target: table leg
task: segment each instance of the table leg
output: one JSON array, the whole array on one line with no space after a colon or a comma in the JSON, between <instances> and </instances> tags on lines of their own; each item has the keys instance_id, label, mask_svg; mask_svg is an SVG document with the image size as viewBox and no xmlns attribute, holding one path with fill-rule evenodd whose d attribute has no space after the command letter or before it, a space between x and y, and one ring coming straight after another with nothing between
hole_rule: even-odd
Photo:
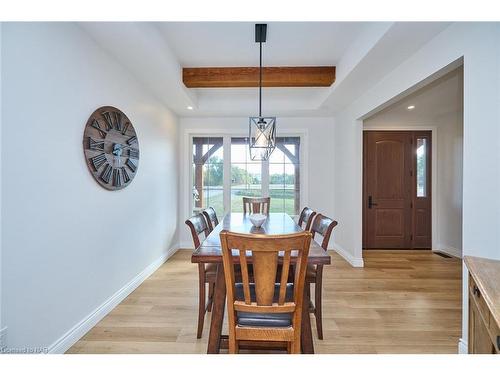
<instances>
[{"instance_id":1,"label":"table leg","mask_svg":"<svg viewBox=\"0 0 500 375\"><path fill-rule=\"evenodd\" d=\"M314 354L314 346L313 342L311 325L309 309L310 297L310 284L306 280L304 288L304 294L302 312L301 337L301 349L303 354Z\"/></svg>"},{"instance_id":2,"label":"table leg","mask_svg":"<svg viewBox=\"0 0 500 375\"><path fill-rule=\"evenodd\" d=\"M218 263L217 272L213 300L212 312L211 317L209 338L207 352L209 354L218 354L220 349L220 345L223 322L224 316L226 293L223 265Z\"/></svg>"}]
</instances>

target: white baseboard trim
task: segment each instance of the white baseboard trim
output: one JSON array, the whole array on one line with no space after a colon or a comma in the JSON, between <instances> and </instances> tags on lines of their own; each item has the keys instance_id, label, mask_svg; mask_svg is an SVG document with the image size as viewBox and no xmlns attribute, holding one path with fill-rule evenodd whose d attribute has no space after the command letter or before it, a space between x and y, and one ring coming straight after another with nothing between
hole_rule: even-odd
<instances>
[{"instance_id":1,"label":"white baseboard trim","mask_svg":"<svg viewBox=\"0 0 500 375\"><path fill-rule=\"evenodd\" d=\"M433 249L433 252L440 252L445 253L454 257L462 259L462 251L459 249L449 246L438 244L437 247L437 249Z\"/></svg>"},{"instance_id":2,"label":"white baseboard trim","mask_svg":"<svg viewBox=\"0 0 500 375\"><path fill-rule=\"evenodd\" d=\"M177 244L170 249L147 267L113 295L96 309L73 327L51 345L49 347L48 352L52 354L63 354L92 328L122 301L176 252L179 248Z\"/></svg>"},{"instance_id":3,"label":"white baseboard trim","mask_svg":"<svg viewBox=\"0 0 500 375\"><path fill-rule=\"evenodd\" d=\"M364 262L362 257L360 258L356 258L354 257L337 243L334 243L333 246L335 247L331 250L333 250L339 254L341 256L349 263L354 267L364 267Z\"/></svg>"},{"instance_id":4,"label":"white baseboard trim","mask_svg":"<svg viewBox=\"0 0 500 375\"><path fill-rule=\"evenodd\" d=\"M461 354L468 354L468 345L466 341L461 338L460 337L458 344L458 353Z\"/></svg>"}]
</instances>

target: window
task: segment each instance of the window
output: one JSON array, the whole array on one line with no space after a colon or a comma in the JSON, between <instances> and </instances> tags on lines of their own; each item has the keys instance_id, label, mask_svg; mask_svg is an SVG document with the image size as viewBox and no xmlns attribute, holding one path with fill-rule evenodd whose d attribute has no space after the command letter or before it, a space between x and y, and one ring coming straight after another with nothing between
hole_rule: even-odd
<instances>
[{"instance_id":1,"label":"window","mask_svg":"<svg viewBox=\"0 0 500 375\"><path fill-rule=\"evenodd\" d=\"M285 212L291 215L298 214L300 209L300 164L299 159L300 141L300 137L278 137L276 141L276 148L271 155L269 162L269 192L271 200L270 212Z\"/></svg>"},{"instance_id":2,"label":"window","mask_svg":"<svg viewBox=\"0 0 500 375\"><path fill-rule=\"evenodd\" d=\"M271 197L270 212L285 212L293 216L300 212L300 173L301 169L300 156L301 137L297 136L291 137L276 137L276 147L268 161L254 161L250 159L248 142L248 138L244 137L227 135L218 137L192 136L192 177L191 208L194 214L210 206L214 207L218 215L222 215L226 212L243 212L242 200L243 196L252 197ZM228 160L224 164L224 154Z\"/></svg>"},{"instance_id":3,"label":"window","mask_svg":"<svg viewBox=\"0 0 500 375\"><path fill-rule=\"evenodd\" d=\"M212 206L218 212L224 212L223 201L223 137L193 137L193 166L193 181L192 186L193 212L196 213L203 209Z\"/></svg>"},{"instance_id":4,"label":"window","mask_svg":"<svg viewBox=\"0 0 500 375\"><path fill-rule=\"evenodd\" d=\"M243 212L242 197L260 197L263 195L262 188L262 163L259 161L253 161L250 159L249 152L248 138L231 138L231 212Z\"/></svg>"},{"instance_id":5,"label":"window","mask_svg":"<svg viewBox=\"0 0 500 375\"><path fill-rule=\"evenodd\" d=\"M417 197L427 197L427 138L417 138L417 172L416 176L417 186Z\"/></svg>"}]
</instances>

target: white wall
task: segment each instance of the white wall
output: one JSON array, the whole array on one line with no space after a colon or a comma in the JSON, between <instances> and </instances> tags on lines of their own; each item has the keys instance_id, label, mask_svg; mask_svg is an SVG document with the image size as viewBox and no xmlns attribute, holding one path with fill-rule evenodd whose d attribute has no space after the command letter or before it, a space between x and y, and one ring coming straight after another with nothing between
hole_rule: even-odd
<instances>
[{"instance_id":1,"label":"white wall","mask_svg":"<svg viewBox=\"0 0 500 375\"><path fill-rule=\"evenodd\" d=\"M8 326L8 347L49 347L155 261L164 257L175 243L177 202L177 118L146 90L120 65L94 43L79 27L72 23L11 23L3 25L2 42L2 205L2 300L4 324ZM113 192L100 188L87 169L82 148L83 131L88 116L101 105L113 105L124 111L133 123L138 134L141 156L138 173L132 183L125 189Z\"/></svg>"},{"instance_id":2,"label":"white wall","mask_svg":"<svg viewBox=\"0 0 500 375\"><path fill-rule=\"evenodd\" d=\"M333 165L333 118L314 117L310 118L277 118L277 136L293 132L306 132L306 142L302 146L305 153L305 164L300 174L304 179L302 183L306 183L306 193L301 204L303 206L307 205L326 215L336 218L336 214L333 207L333 172L329 166ZM182 204L179 223L183 223L190 215L189 203L191 188L187 186L190 164L192 156L191 151L186 148L188 144L188 133L193 130L199 134L211 134L223 132L232 133L240 131L242 135L247 136L248 132L248 118L190 118L180 118L180 135L179 142L182 148L180 156L181 176L180 197ZM188 228L184 224L180 229L180 241L181 247L192 248L192 240ZM338 226L334 231L331 242L331 248L333 245L337 228L344 224L340 221Z\"/></svg>"},{"instance_id":3,"label":"white wall","mask_svg":"<svg viewBox=\"0 0 500 375\"><path fill-rule=\"evenodd\" d=\"M3 347L4 336L2 331L4 327L2 319L2 312L3 308L2 301L2 226L0 223L0 348ZM1 167L2 145L2 83L2 33L3 23L0 22L0 165ZM0 222L2 219L1 215L2 209L2 174L0 171Z\"/></svg>"},{"instance_id":4,"label":"white wall","mask_svg":"<svg viewBox=\"0 0 500 375\"><path fill-rule=\"evenodd\" d=\"M437 178L437 199L436 203L437 207L437 249L442 250L456 256L462 256L462 227L463 223L462 214L463 206L462 204L463 198L463 117L462 111L441 116L435 119L438 132L437 159L438 163Z\"/></svg>"},{"instance_id":5,"label":"white wall","mask_svg":"<svg viewBox=\"0 0 500 375\"><path fill-rule=\"evenodd\" d=\"M500 259L500 201L498 197L500 184L500 25L492 23L455 23L446 29L335 117L335 157L335 198L334 203L338 218L347 225L339 229L337 239L343 248L354 256L361 256L362 218L362 123L359 119L436 72L463 56L464 60L464 113L463 186L463 254ZM466 278L464 278L463 338L467 340L467 299Z\"/></svg>"}]
</instances>

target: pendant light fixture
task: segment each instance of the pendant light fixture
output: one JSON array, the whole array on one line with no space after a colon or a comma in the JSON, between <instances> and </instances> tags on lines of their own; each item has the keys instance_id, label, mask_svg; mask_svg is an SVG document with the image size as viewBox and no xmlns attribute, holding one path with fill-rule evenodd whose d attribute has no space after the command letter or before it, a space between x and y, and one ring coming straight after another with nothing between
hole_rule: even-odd
<instances>
[{"instance_id":1,"label":"pendant light fixture","mask_svg":"<svg viewBox=\"0 0 500 375\"><path fill-rule=\"evenodd\" d=\"M255 24L255 42L259 43L260 53L259 78L259 116L255 117L249 117L249 147L251 160L268 160L271 154L274 150L276 146L276 117L262 117L262 43L266 42L267 24Z\"/></svg>"}]
</instances>

